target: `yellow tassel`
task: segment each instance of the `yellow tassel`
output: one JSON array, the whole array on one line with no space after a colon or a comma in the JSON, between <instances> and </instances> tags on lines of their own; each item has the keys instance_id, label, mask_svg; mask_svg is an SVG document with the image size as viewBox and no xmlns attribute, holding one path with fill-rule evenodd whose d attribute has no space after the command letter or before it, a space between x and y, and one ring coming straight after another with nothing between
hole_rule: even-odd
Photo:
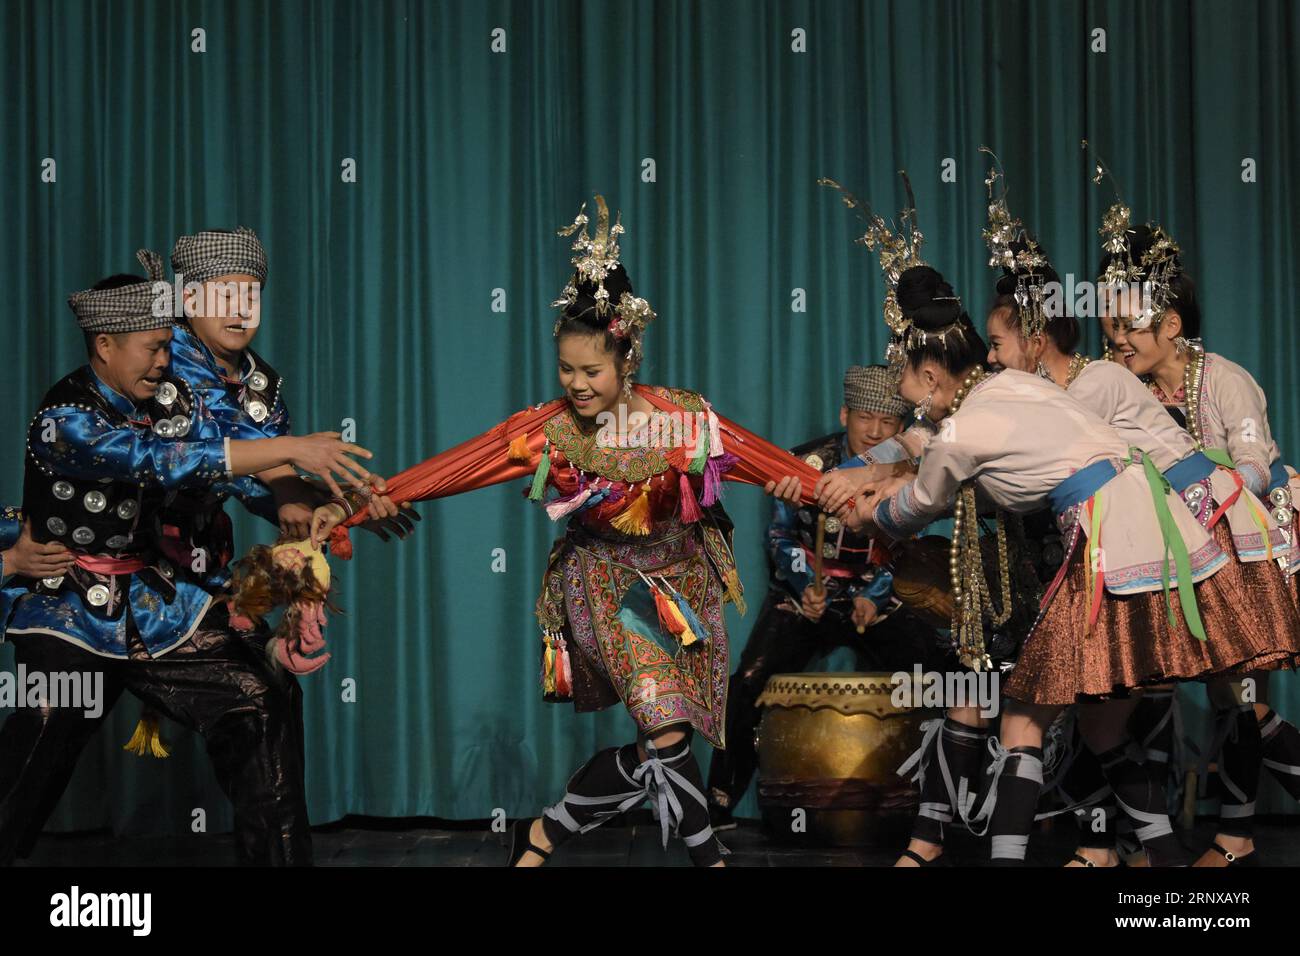
<instances>
[{"instance_id":1,"label":"yellow tassel","mask_svg":"<svg viewBox=\"0 0 1300 956\"><path fill-rule=\"evenodd\" d=\"M725 583L728 597L736 607L738 612L744 616L748 608L744 599L740 580L736 569L732 568L727 571L725 577Z\"/></svg>"},{"instance_id":2,"label":"yellow tassel","mask_svg":"<svg viewBox=\"0 0 1300 956\"><path fill-rule=\"evenodd\" d=\"M160 720L157 714L146 712L141 717L130 740L124 745L123 749L140 757L151 756L160 759L170 757L170 752L163 743L160 734Z\"/></svg>"},{"instance_id":3,"label":"yellow tassel","mask_svg":"<svg viewBox=\"0 0 1300 956\"><path fill-rule=\"evenodd\" d=\"M527 443L528 437L526 432L518 436L510 442L508 453L508 459L513 462L517 462L526 464L531 461L531 453Z\"/></svg>"},{"instance_id":4,"label":"yellow tassel","mask_svg":"<svg viewBox=\"0 0 1300 956\"><path fill-rule=\"evenodd\" d=\"M650 530L650 507L648 495L644 492L635 499L616 517L611 522L611 526L622 533L632 535L648 535Z\"/></svg>"},{"instance_id":5,"label":"yellow tassel","mask_svg":"<svg viewBox=\"0 0 1300 956\"><path fill-rule=\"evenodd\" d=\"M543 669L543 694L554 694L556 690L556 669L557 663L554 645L549 635L545 639L546 648L544 652Z\"/></svg>"}]
</instances>

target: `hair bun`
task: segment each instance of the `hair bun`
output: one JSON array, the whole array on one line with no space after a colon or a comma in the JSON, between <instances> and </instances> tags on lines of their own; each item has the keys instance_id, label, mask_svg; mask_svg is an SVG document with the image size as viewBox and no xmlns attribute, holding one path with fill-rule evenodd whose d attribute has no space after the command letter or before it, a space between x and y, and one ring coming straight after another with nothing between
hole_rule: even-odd
<instances>
[{"instance_id":1,"label":"hair bun","mask_svg":"<svg viewBox=\"0 0 1300 956\"><path fill-rule=\"evenodd\" d=\"M963 315L961 306L952 288L938 271L929 266L914 266L904 271L899 278L896 291L897 301L904 316L912 321L915 326L923 330L936 330L952 324Z\"/></svg>"},{"instance_id":2,"label":"hair bun","mask_svg":"<svg viewBox=\"0 0 1300 956\"><path fill-rule=\"evenodd\" d=\"M624 294L633 294L631 282L623 266L619 264L609 271L603 283L608 296L608 306L603 317L598 313L596 294L599 288L597 284L583 278L575 272L573 281L578 293L576 299L563 310L564 318L577 319L598 329L606 328L615 317L614 309Z\"/></svg>"}]
</instances>

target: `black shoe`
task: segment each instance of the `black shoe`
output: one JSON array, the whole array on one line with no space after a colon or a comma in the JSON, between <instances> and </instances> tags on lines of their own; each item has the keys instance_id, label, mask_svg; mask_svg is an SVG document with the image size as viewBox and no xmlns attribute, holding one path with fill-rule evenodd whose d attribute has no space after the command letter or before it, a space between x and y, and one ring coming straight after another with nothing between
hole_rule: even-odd
<instances>
[{"instance_id":1,"label":"black shoe","mask_svg":"<svg viewBox=\"0 0 1300 956\"><path fill-rule=\"evenodd\" d=\"M938 856L932 859L927 859L909 848L903 850L901 855L914 861L918 867L939 867L947 865L945 854L942 853Z\"/></svg>"},{"instance_id":2,"label":"black shoe","mask_svg":"<svg viewBox=\"0 0 1300 956\"><path fill-rule=\"evenodd\" d=\"M511 828L511 837L510 852L506 865L508 867L515 867L527 852L532 852L541 857L544 863L549 858L550 852L539 848L531 842L530 832L533 822L532 818L515 820Z\"/></svg>"},{"instance_id":3,"label":"black shoe","mask_svg":"<svg viewBox=\"0 0 1300 956\"><path fill-rule=\"evenodd\" d=\"M1210 848L1226 858L1228 866L1260 866L1260 854L1258 850L1253 850L1249 853L1241 856L1227 850L1215 841Z\"/></svg>"}]
</instances>

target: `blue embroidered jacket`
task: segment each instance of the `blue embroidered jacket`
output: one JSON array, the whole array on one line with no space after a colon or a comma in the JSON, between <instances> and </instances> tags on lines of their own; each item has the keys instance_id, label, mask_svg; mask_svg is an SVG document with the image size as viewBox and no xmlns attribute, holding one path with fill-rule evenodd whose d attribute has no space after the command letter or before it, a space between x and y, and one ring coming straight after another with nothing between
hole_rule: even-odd
<instances>
[{"instance_id":1,"label":"blue embroidered jacket","mask_svg":"<svg viewBox=\"0 0 1300 956\"><path fill-rule=\"evenodd\" d=\"M105 385L88 365L63 378L47 394L29 428L22 509L37 541L58 540L84 560L61 577L35 580L13 576L3 590L8 634L47 634L68 640L101 656L127 657L126 614L129 609L146 650L159 655L188 639L213 599L187 567L170 561L160 550L157 524L167 492L183 488L204 489L228 477L227 452L222 437L199 434L192 419L154 399L140 406ZM155 433L155 425L164 419L192 436L179 440ZM168 376L158 390L165 396L183 395L185 383ZM126 572L94 564L105 559L132 562L136 569Z\"/></svg>"},{"instance_id":2,"label":"blue embroidered jacket","mask_svg":"<svg viewBox=\"0 0 1300 956\"><path fill-rule=\"evenodd\" d=\"M874 561L882 555L878 549L873 556L871 540L846 528L831 516L827 521L823 549L824 579L830 602L864 596L882 609L892 592L892 574ZM810 506L798 508L780 499L774 499L768 534L768 550L772 568L772 586L788 590L797 600L813 580L817 508ZM810 441L790 451L825 473L838 468L860 466L864 463L850 453L846 434L839 433Z\"/></svg>"}]
</instances>

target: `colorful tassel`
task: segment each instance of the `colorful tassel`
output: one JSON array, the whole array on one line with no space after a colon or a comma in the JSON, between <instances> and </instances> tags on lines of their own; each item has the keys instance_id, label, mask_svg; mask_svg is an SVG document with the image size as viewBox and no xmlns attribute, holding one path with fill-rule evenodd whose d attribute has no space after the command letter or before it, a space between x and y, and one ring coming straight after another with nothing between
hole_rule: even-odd
<instances>
[{"instance_id":1,"label":"colorful tassel","mask_svg":"<svg viewBox=\"0 0 1300 956\"><path fill-rule=\"evenodd\" d=\"M525 432L518 436L510 442L508 452L508 460L518 463L528 463L531 459L531 452L528 446L528 434Z\"/></svg>"},{"instance_id":2,"label":"colorful tassel","mask_svg":"<svg viewBox=\"0 0 1300 956\"><path fill-rule=\"evenodd\" d=\"M161 759L169 757L170 752L162 741L160 731L161 719L157 713L147 709L142 715L130 739L123 749L140 757L151 756Z\"/></svg>"},{"instance_id":3,"label":"colorful tassel","mask_svg":"<svg viewBox=\"0 0 1300 956\"><path fill-rule=\"evenodd\" d=\"M721 498L722 490L722 476L732 468L739 459L728 452L719 456L709 458L704 473L704 484L701 504L705 507L711 507Z\"/></svg>"},{"instance_id":4,"label":"colorful tassel","mask_svg":"<svg viewBox=\"0 0 1300 956\"><path fill-rule=\"evenodd\" d=\"M551 465L549 451L549 439L544 446L541 459L534 473L532 484L528 497L532 501L538 501L542 500Z\"/></svg>"},{"instance_id":5,"label":"colorful tassel","mask_svg":"<svg viewBox=\"0 0 1300 956\"><path fill-rule=\"evenodd\" d=\"M680 516L682 523L688 524L696 522L701 519L702 514L697 503L691 483L687 474L681 472L679 479Z\"/></svg>"},{"instance_id":6,"label":"colorful tassel","mask_svg":"<svg viewBox=\"0 0 1300 956\"><path fill-rule=\"evenodd\" d=\"M650 508L648 494L644 491L631 502L618 516L611 520L611 526L622 533L632 535L647 535L650 530Z\"/></svg>"},{"instance_id":7,"label":"colorful tassel","mask_svg":"<svg viewBox=\"0 0 1300 956\"><path fill-rule=\"evenodd\" d=\"M566 699L572 698L572 672L570 658L566 643L562 637L556 637L557 651L555 687L557 696Z\"/></svg>"},{"instance_id":8,"label":"colorful tassel","mask_svg":"<svg viewBox=\"0 0 1300 956\"><path fill-rule=\"evenodd\" d=\"M694 644L699 637L707 633L701 622L683 595L679 592L674 592L673 597L674 602L686 625L686 630L683 635L682 642L683 646Z\"/></svg>"},{"instance_id":9,"label":"colorful tassel","mask_svg":"<svg viewBox=\"0 0 1300 956\"><path fill-rule=\"evenodd\" d=\"M582 508L584 504L590 500L593 495L593 491L590 487L567 496L555 499L545 505L545 510L552 521L556 521Z\"/></svg>"},{"instance_id":10,"label":"colorful tassel","mask_svg":"<svg viewBox=\"0 0 1300 956\"><path fill-rule=\"evenodd\" d=\"M548 634L544 636L545 646L543 658L542 681L544 695L555 695L557 685L556 672L556 654L552 637Z\"/></svg>"},{"instance_id":11,"label":"colorful tassel","mask_svg":"<svg viewBox=\"0 0 1300 956\"><path fill-rule=\"evenodd\" d=\"M619 489L608 486L606 487L595 489L590 497L578 510L581 512L589 510L603 503L612 503L622 499L622 493Z\"/></svg>"},{"instance_id":12,"label":"colorful tassel","mask_svg":"<svg viewBox=\"0 0 1300 956\"><path fill-rule=\"evenodd\" d=\"M675 605L657 586L650 584L660 628L676 637L680 637L686 627L685 619L678 613L674 613Z\"/></svg>"},{"instance_id":13,"label":"colorful tassel","mask_svg":"<svg viewBox=\"0 0 1300 956\"><path fill-rule=\"evenodd\" d=\"M671 597L677 602L677 610L681 610L681 617L686 619L686 627L690 628L697 636L702 637L708 633L708 629L690 605L684 594L679 591ZM681 642L685 644L686 640Z\"/></svg>"},{"instance_id":14,"label":"colorful tassel","mask_svg":"<svg viewBox=\"0 0 1300 956\"><path fill-rule=\"evenodd\" d=\"M729 568L724 578L728 598L736 607L739 613L743 616L747 610L747 606L743 597L743 593L738 573L735 568Z\"/></svg>"}]
</instances>

